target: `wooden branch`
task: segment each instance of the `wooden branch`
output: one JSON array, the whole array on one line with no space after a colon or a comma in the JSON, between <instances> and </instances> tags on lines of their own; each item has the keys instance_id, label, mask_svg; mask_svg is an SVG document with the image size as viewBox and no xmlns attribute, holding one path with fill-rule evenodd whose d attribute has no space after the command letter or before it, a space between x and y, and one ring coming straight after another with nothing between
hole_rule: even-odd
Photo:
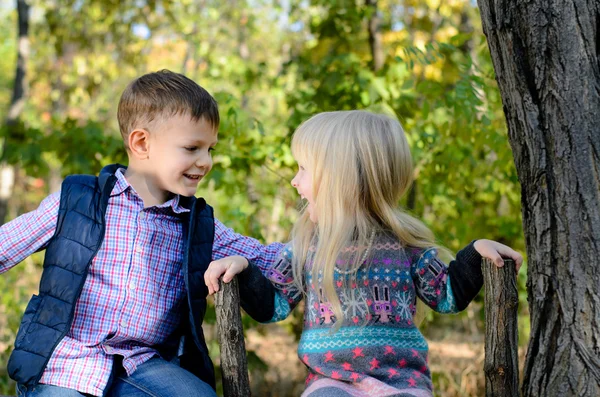
<instances>
[{"instance_id":1,"label":"wooden branch","mask_svg":"<svg viewBox=\"0 0 600 397\"><path fill-rule=\"evenodd\" d=\"M231 282L226 284L220 281L219 291L215 294L215 304L217 328L217 336L220 347L221 368L223 385L224 397L246 397L251 395L250 390L247 363L243 328L241 320L240 301L237 278L234 278Z\"/></svg>"},{"instance_id":2,"label":"wooden branch","mask_svg":"<svg viewBox=\"0 0 600 397\"><path fill-rule=\"evenodd\" d=\"M380 70L384 66L385 56L383 49L380 27L381 23L381 18L378 6L378 0L367 0L366 3L367 7L370 8L371 14L368 21L368 30L369 44L371 51L373 66L373 71L376 72Z\"/></svg>"},{"instance_id":3,"label":"wooden branch","mask_svg":"<svg viewBox=\"0 0 600 397\"><path fill-rule=\"evenodd\" d=\"M486 380L486 397L506 397L519 396L518 361L518 337L517 320L518 298L515 263L511 260L504 260L504 267L498 268L490 259L483 259L482 264L485 292L485 358L484 369Z\"/></svg>"}]
</instances>

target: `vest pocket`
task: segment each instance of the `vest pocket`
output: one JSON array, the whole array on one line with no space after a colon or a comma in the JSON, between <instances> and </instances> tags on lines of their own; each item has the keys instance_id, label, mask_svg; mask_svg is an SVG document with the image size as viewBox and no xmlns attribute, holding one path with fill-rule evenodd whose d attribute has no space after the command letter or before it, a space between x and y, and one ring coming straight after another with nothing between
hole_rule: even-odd
<instances>
[{"instance_id":1,"label":"vest pocket","mask_svg":"<svg viewBox=\"0 0 600 397\"><path fill-rule=\"evenodd\" d=\"M19 349L23 347L21 345L28 331L33 318L40 305L41 297L37 295L33 295L27 306L22 319L15 341L15 348Z\"/></svg>"}]
</instances>

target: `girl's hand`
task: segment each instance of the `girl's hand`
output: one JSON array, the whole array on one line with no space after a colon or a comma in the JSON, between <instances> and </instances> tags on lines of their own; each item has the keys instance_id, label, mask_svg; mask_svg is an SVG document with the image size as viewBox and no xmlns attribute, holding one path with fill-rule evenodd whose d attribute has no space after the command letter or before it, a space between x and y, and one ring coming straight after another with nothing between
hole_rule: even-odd
<instances>
[{"instance_id":1,"label":"girl's hand","mask_svg":"<svg viewBox=\"0 0 600 397\"><path fill-rule=\"evenodd\" d=\"M248 267L248 260L241 256L229 256L211 262L204 275L205 284L208 288L209 295L216 293L219 289L219 279L223 274L223 282L228 283L232 280L235 275L241 272Z\"/></svg>"},{"instance_id":2,"label":"girl's hand","mask_svg":"<svg viewBox=\"0 0 600 397\"><path fill-rule=\"evenodd\" d=\"M518 272L523 262L523 258L521 254L515 251L511 248L503 244L490 240L480 239L482 240L476 240L473 247L478 251L481 256L493 260L497 267L502 267L504 264L503 258L509 258L514 260L516 265L516 271Z\"/></svg>"}]
</instances>

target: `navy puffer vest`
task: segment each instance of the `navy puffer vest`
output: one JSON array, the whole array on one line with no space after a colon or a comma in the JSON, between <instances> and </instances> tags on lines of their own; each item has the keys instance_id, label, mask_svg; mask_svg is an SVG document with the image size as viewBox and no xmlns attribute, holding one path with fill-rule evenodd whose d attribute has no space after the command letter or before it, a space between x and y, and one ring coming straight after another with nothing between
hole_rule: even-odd
<instances>
[{"instance_id":1,"label":"navy puffer vest","mask_svg":"<svg viewBox=\"0 0 600 397\"><path fill-rule=\"evenodd\" d=\"M37 384L55 348L71 328L75 306L84 285L90 264L101 246L105 233L105 215L110 194L116 181L115 173L118 168L126 168L115 164L104 168L99 176L75 175L66 178L62 187L56 232L47 246L38 296L33 296L26 309L15 342L15 348L8 362L8 371L11 378L27 387ZM182 197L181 204L192 211L182 214L184 250L183 268L188 300L180 329L165 345L156 347L164 358L170 359L178 357L181 365L215 388L214 370L202 331L202 324L206 309L207 288L204 283L203 275L211 260L214 235L214 221L212 208L202 199Z\"/></svg>"}]
</instances>

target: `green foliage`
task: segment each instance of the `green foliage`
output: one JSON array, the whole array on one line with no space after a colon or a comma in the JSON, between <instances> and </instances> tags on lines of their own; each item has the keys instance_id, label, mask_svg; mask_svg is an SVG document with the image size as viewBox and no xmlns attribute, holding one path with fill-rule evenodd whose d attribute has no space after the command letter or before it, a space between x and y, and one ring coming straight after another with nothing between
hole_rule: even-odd
<instances>
[{"instance_id":1,"label":"green foliage","mask_svg":"<svg viewBox=\"0 0 600 397\"><path fill-rule=\"evenodd\" d=\"M0 138L4 137L5 141L4 159L8 162L20 166L28 175L47 176L49 169L48 157L61 164L63 175L79 173L88 174L97 174L103 166L115 162L126 163L126 158L122 140L104 132L103 125L90 120L84 125L80 126L78 121L73 119L66 119L48 135L36 128L27 128L22 122L10 128L4 126L0 131Z\"/></svg>"},{"instance_id":2,"label":"green foliage","mask_svg":"<svg viewBox=\"0 0 600 397\"><path fill-rule=\"evenodd\" d=\"M378 1L384 66L374 72L366 20L375 14L362 1L346 0L237 1L234 8L227 2L212 0L183 0L178 2L128 1L32 1L31 56L27 67L31 94L18 125L0 128L0 142L5 142L4 159L19 167L21 174L16 209L34 207L39 198L23 192L40 191L31 184L40 180L49 187L54 174L96 173L107 163L127 161L116 121L116 103L127 82L143 73L164 68L184 72L212 92L219 103L222 121L213 169L198 192L212 204L219 219L238 232L267 241L285 241L297 214L297 197L289 184L296 168L289 146L292 131L304 120L317 112L347 109L367 109L396 117L402 123L411 145L415 164L415 186L400 205L430 226L442 244L456 251L476 237L496 239L523 251L524 246L520 216L520 190L507 137L501 102L476 9L469 2L409 1ZM21 314L38 279L40 256L34 262L20 265L0 278L0 289L12 292L0 294L0 364L5 363ZM0 116L8 109L16 56L16 11L9 10L0 29L0 64ZM302 326L301 309L283 325L296 335ZM526 308L523 269L519 277L521 307ZM0 393L12 393L6 377L0 372ZM520 320L522 341L527 336L526 310ZM250 363L257 372L265 369L257 355ZM423 326L436 326L436 318L431 313ZM208 308L207 323L214 324L214 309ZM245 316L244 325L253 329L258 325ZM23 276L35 282L17 288ZM216 356L216 341L209 341L211 353Z\"/></svg>"},{"instance_id":3,"label":"green foliage","mask_svg":"<svg viewBox=\"0 0 600 397\"><path fill-rule=\"evenodd\" d=\"M14 28L16 21L14 13L10 13L0 10L0 17L5 23L0 24L0 37L4 38L0 43L0 68L5 72L0 74L0 120L4 120L7 112L11 97L13 85L13 80L14 76L6 71L12 70L15 64L16 56L16 31Z\"/></svg>"},{"instance_id":4,"label":"green foliage","mask_svg":"<svg viewBox=\"0 0 600 397\"><path fill-rule=\"evenodd\" d=\"M446 38L446 42L430 41L420 47L404 40L393 43L401 50L399 55L389 56L383 70L374 73L365 52L365 34L332 36L332 26L339 27L340 9L346 2L323 2L331 5L328 13L320 14L310 20L311 32L319 41L297 57L287 66L301 77L299 88L289 96L288 102L294 113L288 122L291 128L318 111L365 108L392 114L401 121L410 140L415 161L416 200L404 203L410 211L430 225L442 243L455 251L474 238L489 237L522 247L519 204L520 199L516 173L507 139L501 105L491 71L491 62L483 40L468 54L460 46L467 41L478 41L473 34L457 33ZM343 20L347 32L361 32L362 18L348 17ZM359 11L346 10L345 16ZM325 54L316 60L315 53ZM356 23L354 27L348 28L348 23Z\"/></svg>"}]
</instances>

